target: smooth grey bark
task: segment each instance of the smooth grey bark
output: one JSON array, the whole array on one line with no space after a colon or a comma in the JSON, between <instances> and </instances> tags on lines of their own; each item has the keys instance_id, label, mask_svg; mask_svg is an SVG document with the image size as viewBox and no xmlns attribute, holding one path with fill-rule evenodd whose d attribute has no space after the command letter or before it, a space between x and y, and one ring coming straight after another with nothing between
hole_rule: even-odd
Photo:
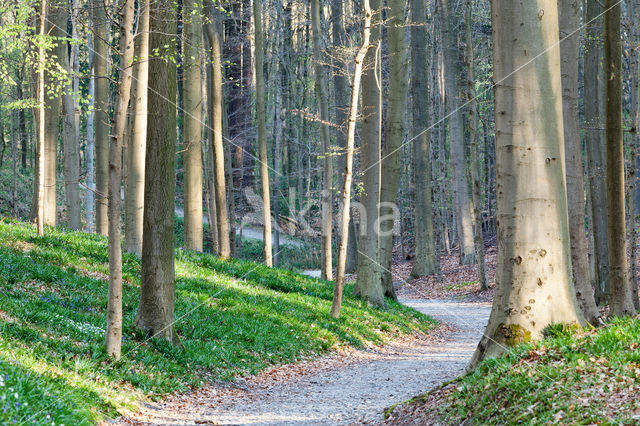
<instances>
[{"instance_id":1,"label":"smooth grey bark","mask_svg":"<svg viewBox=\"0 0 640 426\"><path fill-rule=\"evenodd\" d=\"M595 299L597 304L604 304L608 301L609 287L608 237L607 222L605 145L604 132L604 93L603 44L602 33L603 29L602 4L599 0L586 0L585 14L584 81L584 117L585 137L587 152L589 189L591 196L591 216L593 220L591 225L594 239L594 252L596 268L595 285Z\"/></svg>"},{"instance_id":2,"label":"smooth grey bark","mask_svg":"<svg viewBox=\"0 0 640 426\"><path fill-rule=\"evenodd\" d=\"M435 239L432 197L430 145L431 135L429 120L430 116L430 101L427 71L429 67L426 52L428 42L426 15L426 0L411 0L411 82L412 104L412 137L415 138L413 145L415 161L414 173L415 185L415 206L414 210L415 224L415 255L411 273L412 277L436 274L439 268Z\"/></svg>"},{"instance_id":3,"label":"smooth grey bark","mask_svg":"<svg viewBox=\"0 0 640 426\"><path fill-rule=\"evenodd\" d=\"M179 340L173 328L175 295L174 238L175 179L174 174L176 136L176 108L174 103L166 100L176 98L176 66L174 62L165 60L163 56L174 54L176 49L176 16L172 0L157 0L150 3L150 27L149 52L159 52L159 57L151 58L149 62L149 75L147 141L145 168L145 186L142 260L140 302L135 322L136 327L145 331L151 336L168 340L176 344Z\"/></svg>"},{"instance_id":4,"label":"smooth grey bark","mask_svg":"<svg viewBox=\"0 0 640 426\"><path fill-rule=\"evenodd\" d=\"M576 0L560 0L558 4L559 10L559 24L562 82L563 114L565 150L567 193L573 278L578 302L586 320L594 326L601 324L600 314L595 302L589 271L587 240L585 224L585 204L578 96L578 75L580 31L580 2Z\"/></svg>"},{"instance_id":5,"label":"smooth grey bark","mask_svg":"<svg viewBox=\"0 0 640 426\"><path fill-rule=\"evenodd\" d=\"M38 235L43 236L44 232L45 213L44 198L45 172L45 135L46 131L45 120L46 114L45 95L45 70L46 52L43 43L38 46L38 77L37 88L38 110L37 122L38 126L38 139L37 164L36 207L37 227ZM41 0L39 20L39 34L44 37L47 31L47 26L48 4L46 0Z\"/></svg>"},{"instance_id":6,"label":"smooth grey bark","mask_svg":"<svg viewBox=\"0 0 640 426\"><path fill-rule=\"evenodd\" d=\"M86 179L85 219L85 226L88 233L94 232L94 206L95 177L94 170L94 146L95 98L95 66L93 46L93 32L89 30L87 39L88 61L90 75L88 85L88 108L86 122L86 137L85 160L87 170ZM93 11L89 9L88 16L88 24L91 29L93 26Z\"/></svg>"},{"instance_id":7,"label":"smooth grey bark","mask_svg":"<svg viewBox=\"0 0 640 426\"><path fill-rule=\"evenodd\" d=\"M64 89L64 93L62 96L63 130L64 170L65 204L67 215L67 223L69 228L75 230L80 230L81 226L81 209L79 187L80 174L79 167L79 147L78 132L76 118L76 107L74 99L74 86L75 75L73 68L73 63L67 50L67 42L59 41L62 45L62 55L60 58L62 68L68 71L71 76L69 83ZM67 21L69 16L68 8L65 8L64 17L64 21ZM66 28L62 30L66 33Z\"/></svg>"},{"instance_id":8,"label":"smooth grey bark","mask_svg":"<svg viewBox=\"0 0 640 426\"><path fill-rule=\"evenodd\" d=\"M616 0L605 0L604 33L605 62L606 102L605 106L607 187L607 215L610 291L610 314L614 316L627 316L635 314L628 274L625 210L624 161L622 117L622 53L621 30L621 9L620 2Z\"/></svg>"},{"instance_id":9,"label":"smooth grey bark","mask_svg":"<svg viewBox=\"0 0 640 426\"><path fill-rule=\"evenodd\" d=\"M184 192L184 244L186 249L202 252L203 246L203 223L202 140L201 118L202 100L201 70L202 12L201 4L194 0L183 0L184 29L182 38L183 60L183 101L184 105L183 118L183 156L184 178L183 182Z\"/></svg>"},{"instance_id":10,"label":"smooth grey bark","mask_svg":"<svg viewBox=\"0 0 640 426\"><path fill-rule=\"evenodd\" d=\"M351 86L352 90L348 117L345 159L345 169L343 178L342 199L342 214L340 226L340 241L338 249L337 269L332 304L330 313L333 318L339 317L342 302L344 286L349 236L351 189L353 169L353 159L355 143L355 135L360 86L362 74L363 61L367 52L370 48L370 39L372 11L368 0L363 0L363 13L364 17L363 28L362 44L358 51L354 60L355 64Z\"/></svg>"},{"instance_id":11,"label":"smooth grey bark","mask_svg":"<svg viewBox=\"0 0 640 426\"><path fill-rule=\"evenodd\" d=\"M135 40L135 62L133 66L133 72L134 76L131 101L133 113L132 122L132 129L126 155L126 165L127 175L125 183L125 235L124 244L125 250L140 256L142 252L143 232L145 159L147 128L148 100L149 50L149 0L141 0L139 4L138 23L138 28Z\"/></svg>"},{"instance_id":12,"label":"smooth grey bark","mask_svg":"<svg viewBox=\"0 0 640 426\"><path fill-rule=\"evenodd\" d=\"M498 214L498 242L497 285L492 311L487 327L471 361L470 368L483 359L498 355L510 346L543 338L543 329L553 323L586 325L577 303L571 277L571 263L564 160L562 103L561 96L561 77L557 4L556 0L536 0L528 2L514 2L510 0L491 0L495 95L497 192Z\"/></svg>"},{"instance_id":13,"label":"smooth grey bark","mask_svg":"<svg viewBox=\"0 0 640 426\"><path fill-rule=\"evenodd\" d=\"M132 77L132 66L134 50L133 39L133 31L135 4L134 0L123 0L118 4L121 19L119 23L120 32L119 39L120 64L118 74L117 92L113 120L112 133L109 148L108 225L109 276L106 339L105 345L107 354L116 359L120 359L122 340L122 321L123 317L122 306L122 257L121 234L121 195L122 173L122 151L125 135Z\"/></svg>"},{"instance_id":14,"label":"smooth grey bark","mask_svg":"<svg viewBox=\"0 0 640 426\"><path fill-rule=\"evenodd\" d=\"M320 0L311 0L311 19L313 46L313 53L315 64L315 80L320 116L320 126L322 145L322 179L323 183L321 196L322 250L322 279L333 280L332 243L333 197L333 163L329 130L328 97L327 81L325 75L326 71L323 64L324 58L322 51L322 33L320 13Z\"/></svg>"},{"instance_id":15,"label":"smooth grey bark","mask_svg":"<svg viewBox=\"0 0 640 426\"><path fill-rule=\"evenodd\" d=\"M474 222L474 243L475 253L478 269L478 277L481 290L488 290L488 280L486 268L482 216L482 191L479 173L480 162L478 153L477 140L477 102L475 88L475 63L473 46L472 29L472 0L466 0L465 11L466 54L467 66L467 83L469 134L471 161L470 168L471 172L472 194L473 209L472 214Z\"/></svg>"},{"instance_id":16,"label":"smooth grey bark","mask_svg":"<svg viewBox=\"0 0 640 426\"><path fill-rule=\"evenodd\" d=\"M468 192L468 186L467 167L464 152L464 133L462 115L459 98L460 94L459 80L460 68L458 59L459 51L456 35L457 27L453 9L453 2L449 0L441 0L438 11L440 18L439 25L443 49L443 61L446 92L446 103L448 115L451 163L453 177L454 203L457 220L456 222L460 244L460 263L465 265L476 263L474 250L473 233L473 221L471 211L471 202Z\"/></svg>"},{"instance_id":17,"label":"smooth grey bark","mask_svg":"<svg viewBox=\"0 0 640 426\"><path fill-rule=\"evenodd\" d=\"M92 0L91 7L94 14L94 35L93 40L95 85L94 116L95 139L94 143L95 153L95 183L96 187L95 202L95 231L100 234L107 235L108 229L107 195L108 191L109 119L108 109L109 101L109 80L107 62L109 53L107 44L109 37L107 26L106 6L104 0Z\"/></svg>"},{"instance_id":18,"label":"smooth grey bark","mask_svg":"<svg viewBox=\"0 0 640 426\"><path fill-rule=\"evenodd\" d=\"M212 174L215 198L215 206L218 241L218 255L225 259L230 257L231 253L229 234L229 223L227 207L224 146L223 145L223 103L222 52L217 12L210 7L210 18L213 22L206 25L206 34L211 54L211 64L209 70L211 74L211 89L208 94L211 99L211 108L209 112L209 122L212 129L211 153L213 170Z\"/></svg>"},{"instance_id":19,"label":"smooth grey bark","mask_svg":"<svg viewBox=\"0 0 640 426\"><path fill-rule=\"evenodd\" d=\"M380 252L381 278L386 297L396 299L393 283L392 272L394 209L392 208L396 203L401 172L401 145L404 137L405 125L404 110L406 106L407 86L407 78L405 58L404 13L404 0L399 0L389 0L390 12L387 18L388 26L389 76L389 85L386 122L384 132L384 143L382 155L382 170L380 214Z\"/></svg>"},{"instance_id":20,"label":"smooth grey bark","mask_svg":"<svg viewBox=\"0 0 640 426\"><path fill-rule=\"evenodd\" d=\"M387 306L382 285L379 258L379 215L381 164L381 89L380 85L381 77L380 69L381 31L380 0L370 0L370 6L373 12L370 39L371 48L366 53L363 64L362 92L361 166L363 175L362 180L364 190L360 199L363 209L360 214L358 261L358 274L353 293L374 306L383 307Z\"/></svg>"},{"instance_id":21,"label":"smooth grey bark","mask_svg":"<svg viewBox=\"0 0 640 426\"><path fill-rule=\"evenodd\" d=\"M269 171L267 147L264 84L264 43L262 19L262 9L261 0L253 0L254 23L255 29L255 49L254 53L256 86L256 113L258 124L258 140L261 184L263 203L263 252L265 263L269 267L273 266L271 219L271 207L269 181Z\"/></svg>"}]
</instances>

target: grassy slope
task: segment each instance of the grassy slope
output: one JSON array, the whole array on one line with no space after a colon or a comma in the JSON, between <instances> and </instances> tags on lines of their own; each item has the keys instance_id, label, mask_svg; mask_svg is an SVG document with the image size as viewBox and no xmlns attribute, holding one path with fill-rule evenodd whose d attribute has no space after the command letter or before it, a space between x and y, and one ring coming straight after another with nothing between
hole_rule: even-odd
<instances>
[{"instance_id":1,"label":"grassy slope","mask_svg":"<svg viewBox=\"0 0 640 426\"><path fill-rule=\"evenodd\" d=\"M53 420L57 424L92 423L105 416L112 417L136 404L143 397L157 398L171 392L187 390L208 380L229 380L239 374L256 372L270 365L291 362L328 351L335 346L377 344L392 336L415 332L428 332L435 323L422 314L393 302L385 312L369 308L359 300L346 296L341 319L333 322L328 315L332 293L329 283L245 261L224 262L212 256L179 251L176 258L176 327L185 348L178 349L160 341L148 340L132 327L138 301L140 261L132 255L124 256L124 336L122 360L114 363L107 358L103 349L106 303L107 243L103 237L51 230L41 239L31 225L0 218L0 423Z\"/></svg>"},{"instance_id":2,"label":"grassy slope","mask_svg":"<svg viewBox=\"0 0 640 426\"><path fill-rule=\"evenodd\" d=\"M433 413L440 411L439 421L443 424L502 424L544 424L553 423L586 424L602 423L613 424L636 424L640 419L640 318L614 320L603 329L587 332L567 330L560 326L553 326L548 330L549 337L540 343L519 346L501 357L484 361L476 370L462 378L459 382L432 396L419 397L413 402L419 404L426 402L425 406L417 407L414 416L432 419Z\"/></svg>"}]
</instances>

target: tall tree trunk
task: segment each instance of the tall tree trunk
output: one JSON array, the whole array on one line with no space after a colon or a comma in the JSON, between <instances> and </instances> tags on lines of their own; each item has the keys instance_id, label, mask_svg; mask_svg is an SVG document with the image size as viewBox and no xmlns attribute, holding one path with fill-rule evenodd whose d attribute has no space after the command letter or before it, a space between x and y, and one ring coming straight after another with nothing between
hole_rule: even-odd
<instances>
[{"instance_id":1,"label":"tall tree trunk","mask_svg":"<svg viewBox=\"0 0 640 426\"><path fill-rule=\"evenodd\" d=\"M338 127L336 133L336 145L341 149L345 149L347 133L345 126L348 119L348 107L349 102L347 69L333 72L335 113L335 123ZM347 48L347 39L344 28L343 17L344 16L343 9L345 3L341 0L331 0L331 15L333 46L338 49ZM347 248L347 258L345 268L346 273L355 272L357 265L357 245L355 223L350 218L349 227L349 231L350 235ZM341 154L337 158L337 167L338 171L345 169L345 156ZM336 64L337 69L344 68L341 64ZM344 187L344 182L340 182L340 188Z\"/></svg>"},{"instance_id":2,"label":"tall tree trunk","mask_svg":"<svg viewBox=\"0 0 640 426\"><path fill-rule=\"evenodd\" d=\"M640 18L640 8L634 0L628 2L632 41L633 47L631 50L631 93L632 110L631 114L632 126L635 130L631 135L631 160L629 168L630 181L629 184L629 206L631 254L631 274L630 281L632 288L632 296L635 309L640 311L640 300L638 296L638 288L637 265L638 258L637 239L637 225L639 210L637 205L638 191L640 187L638 184L638 160L640 157L640 135L638 131L640 127L640 89L639 85L640 59L639 45L640 41L640 31L636 24Z\"/></svg>"},{"instance_id":3,"label":"tall tree trunk","mask_svg":"<svg viewBox=\"0 0 640 426\"><path fill-rule=\"evenodd\" d=\"M448 112L451 164L453 175L454 201L460 247L460 264L475 264L473 233L473 221L471 215L471 203L468 192L467 170L464 152L464 133L462 115L459 99L459 84L460 68L458 59L459 53L457 41L457 26L453 14L454 3L450 0L441 0L440 5L440 20L439 24L443 47L446 94L446 103Z\"/></svg>"},{"instance_id":4,"label":"tall tree trunk","mask_svg":"<svg viewBox=\"0 0 640 426\"><path fill-rule=\"evenodd\" d=\"M610 276L610 301L611 315L620 316L634 315L635 309L632 300L628 274L625 210L624 161L622 118L622 71L621 12L620 2L615 0L605 0L604 30L606 97L606 137L607 197L607 220Z\"/></svg>"},{"instance_id":5,"label":"tall tree trunk","mask_svg":"<svg viewBox=\"0 0 640 426\"><path fill-rule=\"evenodd\" d=\"M473 244L476 254L476 260L478 264L478 280L480 283L480 289L485 290L489 288L484 252L484 237L482 229L482 182L480 182L480 159L478 155L478 142L477 138L478 120L478 107L476 98L475 63L473 52L473 40L471 34L472 29L471 14L473 9L472 0L466 0L465 15L464 19L467 50L467 93L469 108L469 145L471 153L471 196L473 203L473 219L474 223L473 238Z\"/></svg>"},{"instance_id":6,"label":"tall tree trunk","mask_svg":"<svg viewBox=\"0 0 640 426\"><path fill-rule=\"evenodd\" d=\"M225 259L230 257L229 224L227 208L225 173L225 157L224 152L222 118L223 112L222 71L222 53L217 11L211 11L210 17L214 23L206 25L206 33L211 52L211 65L210 69L212 86L209 95L211 99L211 109L209 113L209 121L213 131L211 150L213 170L213 179L215 195L216 218L219 247L218 255Z\"/></svg>"},{"instance_id":7,"label":"tall tree trunk","mask_svg":"<svg viewBox=\"0 0 640 426\"><path fill-rule=\"evenodd\" d=\"M95 229L98 234L106 235L108 231L108 216L107 207L109 152L109 113L108 108L109 100L109 83L107 61L109 53L107 44L109 36L107 25L106 9L104 0L92 0L91 6L94 16L93 40L95 87L95 99L94 103L95 109L94 117L95 139L95 178L96 182L95 207Z\"/></svg>"},{"instance_id":8,"label":"tall tree trunk","mask_svg":"<svg viewBox=\"0 0 640 426\"><path fill-rule=\"evenodd\" d=\"M485 260L484 238L483 234L482 217L482 191L479 173L480 162L478 154L477 141L477 104L475 88L475 63L473 47L472 30L472 0L466 0L465 16L466 49L467 71L467 85L469 124L469 135L471 159L470 170L471 168L472 193L474 228L474 242L475 252L478 268L478 276L481 290L488 290L488 281Z\"/></svg>"},{"instance_id":9,"label":"tall tree trunk","mask_svg":"<svg viewBox=\"0 0 640 426\"><path fill-rule=\"evenodd\" d=\"M327 96L328 90L325 78L324 56L322 52L322 33L320 11L320 0L311 0L311 17L313 44L313 54L315 62L315 71L316 89L320 114L320 123L322 146L323 168L322 178L323 182L321 199L322 247L322 279L333 280L332 243L333 197L333 170L329 127L328 100Z\"/></svg>"},{"instance_id":10,"label":"tall tree trunk","mask_svg":"<svg viewBox=\"0 0 640 426\"><path fill-rule=\"evenodd\" d=\"M89 30L87 39L88 53L88 63L90 74L88 85L88 108L86 122L86 140L85 161L87 170L86 179L85 221L86 231L90 233L94 232L94 221L95 213L94 209L95 187L94 158L94 150L95 96L95 70L93 32ZM89 28L93 28L93 7L88 13L88 22Z\"/></svg>"},{"instance_id":11,"label":"tall tree trunk","mask_svg":"<svg viewBox=\"0 0 640 426\"><path fill-rule=\"evenodd\" d=\"M69 228L76 230L81 229L81 210L79 188L79 141L77 138L78 132L76 120L76 106L74 100L74 90L73 83L76 78L74 73L72 61L67 51L67 43L61 41L63 48L62 55L59 59L61 60L63 68L68 71L72 78L70 82L65 88L62 100L63 114L63 136L64 160L65 201ZM64 9L66 10L64 22L68 20L68 9ZM66 25L62 31L66 32Z\"/></svg>"},{"instance_id":12,"label":"tall tree trunk","mask_svg":"<svg viewBox=\"0 0 640 426\"><path fill-rule=\"evenodd\" d=\"M184 248L201 252L203 248L203 208L202 157L201 110L202 106L201 63L201 48L202 32L201 5L196 0L183 0L184 31L182 39L184 68L183 73L183 92L184 112L183 135L184 199Z\"/></svg>"},{"instance_id":13,"label":"tall tree trunk","mask_svg":"<svg viewBox=\"0 0 640 426\"><path fill-rule=\"evenodd\" d=\"M118 4L120 17L119 27L120 31L119 49L120 57L117 91L109 153L108 213L109 219L108 240L109 262L109 278L106 337L106 351L109 356L119 359L121 354L122 334L122 259L121 232L121 195L122 173L122 150L126 127L132 77L132 66L134 50L133 39L133 32L135 0L123 0Z\"/></svg>"},{"instance_id":14,"label":"tall tree trunk","mask_svg":"<svg viewBox=\"0 0 640 426\"><path fill-rule=\"evenodd\" d=\"M426 0L411 0L411 80L412 102L412 132L415 161L414 173L415 185L415 206L414 210L415 232L415 257L410 276L417 277L437 273L439 266L435 241L433 209L432 200L430 146L431 133L428 121L430 116L429 105L430 101L427 72L429 66L426 53L427 45Z\"/></svg>"},{"instance_id":15,"label":"tall tree trunk","mask_svg":"<svg viewBox=\"0 0 640 426\"><path fill-rule=\"evenodd\" d=\"M593 325L597 325L601 322L590 280L585 222L585 205L578 97L578 86L580 3L576 0L562 0L558 2L559 12L560 43L561 61L563 108L566 172L571 254L574 284L578 301L586 320Z\"/></svg>"},{"instance_id":16,"label":"tall tree trunk","mask_svg":"<svg viewBox=\"0 0 640 426\"><path fill-rule=\"evenodd\" d=\"M381 275L379 251L379 238L380 230L379 223L381 164L381 75L380 71L381 29L381 4L380 0L370 0L370 7L373 12L370 39L371 48L366 53L363 65L362 88L362 113L361 160L363 191L361 198L363 209L360 213L358 268L357 280L354 289L354 295L361 297L373 306L386 307L381 279Z\"/></svg>"},{"instance_id":17,"label":"tall tree trunk","mask_svg":"<svg viewBox=\"0 0 640 426\"><path fill-rule=\"evenodd\" d=\"M125 237L124 246L127 251L138 255L142 255L143 230L145 159L147 129L148 99L149 49L149 0L141 0L139 8L138 28L135 43L135 55L136 61L133 66L133 73L134 77L132 94L136 94L132 97L133 126L130 142L127 147L126 161L127 177L125 184Z\"/></svg>"},{"instance_id":18,"label":"tall tree trunk","mask_svg":"<svg viewBox=\"0 0 640 426\"><path fill-rule=\"evenodd\" d=\"M271 207L269 181L269 170L267 150L264 84L264 43L262 21L262 9L261 0L253 0L254 23L255 29L255 59L256 99L256 113L258 124L258 139L261 183L263 204L263 251L265 264L270 267L273 266L272 252Z\"/></svg>"},{"instance_id":19,"label":"tall tree trunk","mask_svg":"<svg viewBox=\"0 0 640 426\"><path fill-rule=\"evenodd\" d=\"M44 236L45 209L44 200L45 170L45 135L46 131L45 120L46 113L45 96L45 66L46 56L45 45L43 42L38 45L38 81L37 85L38 113L37 119L38 131L37 167L36 204L37 229L40 236ZM47 0L41 0L41 7L39 19L39 33L43 38L47 32L48 5Z\"/></svg>"},{"instance_id":20,"label":"tall tree trunk","mask_svg":"<svg viewBox=\"0 0 640 426\"><path fill-rule=\"evenodd\" d=\"M507 347L523 342L539 340L543 337L543 329L553 323L586 324L578 307L572 282L564 162L562 102L557 94L561 92L561 78L557 5L556 0L536 0L528 2L514 2L510 0L492 0L493 50L494 64L497 171L498 239L497 288L488 325L471 361L472 368L483 358L497 355Z\"/></svg>"},{"instance_id":21,"label":"tall tree trunk","mask_svg":"<svg viewBox=\"0 0 640 426\"><path fill-rule=\"evenodd\" d=\"M333 318L339 317L343 294L347 255L347 249L349 237L350 209L353 157L355 142L355 135L360 85L361 81L363 62L366 54L370 48L370 37L372 12L368 0L363 0L363 12L364 16L362 44L356 55L352 84L352 90L348 117L345 165L342 193L342 212L336 276L331 312Z\"/></svg>"},{"instance_id":22,"label":"tall tree trunk","mask_svg":"<svg viewBox=\"0 0 640 426\"><path fill-rule=\"evenodd\" d=\"M153 336L166 339L174 343L179 342L173 326L175 293L174 246L174 225L175 189L174 166L176 134L176 108L174 102L166 102L176 98L176 64L163 58L167 55L174 55L176 47L175 31L176 17L172 0L158 0L150 3L150 27L149 52L159 52L158 56L149 60L149 73L147 143L145 166L145 187L142 260L140 303L135 322L136 326Z\"/></svg>"},{"instance_id":23,"label":"tall tree trunk","mask_svg":"<svg viewBox=\"0 0 640 426\"><path fill-rule=\"evenodd\" d=\"M584 120L588 165L589 190L591 194L592 218L592 230L594 238L594 251L596 267L595 288L595 299L597 304L603 304L607 302L609 291L609 274L606 195L605 144L603 128L604 109L601 100L604 96L603 49L602 29L603 31L602 6L600 0L586 0L585 16L586 30L585 42L584 79Z\"/></svg>"},{"instance_id":24,"label":"tall tree trunk","mask_svg":"<svg viewBox=\"0 0 640 426\"><path fill-rule=\"evenodd\" d=\"M381 279L386 296L397 299L393 288L392 267L393 234L395 218L395 209L401 172L401 146L404 136L404 128L407 86L405 55L404 18L404 0L399 0L389 0L390 12L388 19L388 49L390 57L389 62L389 86L387 112L384 137L384 146L382 154L382 171L380 217L380 249Z\"/></svg>"}]
</instances>

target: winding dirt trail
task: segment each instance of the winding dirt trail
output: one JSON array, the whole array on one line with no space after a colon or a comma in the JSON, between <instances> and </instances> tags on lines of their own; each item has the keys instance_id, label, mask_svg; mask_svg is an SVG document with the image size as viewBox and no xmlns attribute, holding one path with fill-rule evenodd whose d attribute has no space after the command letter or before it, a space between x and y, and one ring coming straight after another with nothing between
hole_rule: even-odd
<instances>
[{"instance_id":1,"label":"winding dirt trail","mask_svg":"<svg viewBox=\"0 0 640 426\"><path fill-rule=\"evenodd\" d=\"M457 376L463 372L487 323L491 307L488 303L470 303L438 300L404 299L403 303L435 318L453 329L442 339L430 339L419 341L396 342L378 351L357 351L295 366L282 367L225 387L218 384L209 385L189 395L183 395L159 404L149 405L131 418L119 419L124 424L221 424L286 425L347 424L357 422L376 422L382 419L383 410L393 404L410 398Z\"/></svg>"}]
</instances>

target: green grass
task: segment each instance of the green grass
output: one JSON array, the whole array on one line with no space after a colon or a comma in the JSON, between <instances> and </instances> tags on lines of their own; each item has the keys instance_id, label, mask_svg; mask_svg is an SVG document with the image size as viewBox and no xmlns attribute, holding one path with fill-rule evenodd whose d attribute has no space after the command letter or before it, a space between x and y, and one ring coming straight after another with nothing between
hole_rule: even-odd
<instances>
[{"instance_id":1,"label":"green grass","mask_svg":"<svg viewBox=\"0 0 640 426\"><path fill-rule=\"evenodd\" d=\"M279 268L301 271L321 268L321 261L320 248L318 244L302 247L295 247L285 244L281 244L279 252L278 265ZM238 255L240 259L258 262L263 261L263 243L259 240L243 238ZM175 226L174 230L176 247L182 247L184 244L184 219L175 215ZM204 224L203 233L204 235L203 248L205 252L212 252L212 247L208 224Z\"/></svg>"},{"instance_id":2,"label":"green grass","mask_svg":"<svg viewBox=\"0 0 640 426\"><path fill-rule=\"evenodd\" d=\"M554 423L583 424L603 423L610 424L629 424L638 422L640 418L640 402L637 397L640 391L640 319L614 319L604 328L596 331L582 332L559 326L549 327L546 340L536 344L520 345L501 357L484 361L472 372L459 381L453 391L447 393L439 408L444 424L459 424L465 421L472 424L543 424Z\"/></svg>"},{"instance_id":3,"label":"green grass","mask_svg":"<svg viewBox=\"0 0 640 426\"><path fill-rule=\"evenodd\" d=\"M38 237L32 225L0 218L0 406L0 423L54 422L58 424L89 424L136 407L140 399L156 399L169 393L186 391L209 381L231 380L238 375L257 372L271 365L288 363L325 353L338 346L379 344L394 336L417 332L427 332L436 325L433 320L411 309L390 301L388 311L377 310L350 296L351 288L347 287L341 319L336 321L329 317L332 293L331 283L245 261L222 261L213 256L178 250L176 258L176 328L184 347L179 349L159 340L149 340L132 326L138 305L140 260L126 253L123 260L124 322L123 355L121 361L113 362L106 356L103 346L106 306L108 260L106 239L99 236L48 229L46 237Z\"/></svg>"}]
</instances>

